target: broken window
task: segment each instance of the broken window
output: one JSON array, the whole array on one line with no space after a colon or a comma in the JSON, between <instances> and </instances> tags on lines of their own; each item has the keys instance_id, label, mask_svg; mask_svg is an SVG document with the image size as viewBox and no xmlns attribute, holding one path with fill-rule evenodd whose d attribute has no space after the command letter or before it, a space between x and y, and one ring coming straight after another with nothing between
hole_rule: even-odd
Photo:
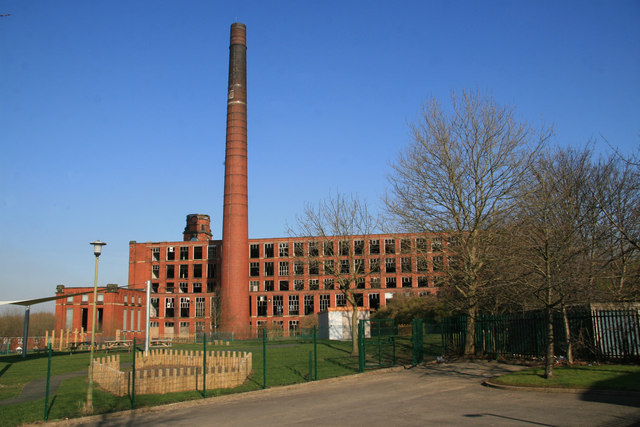
<instances>
[{"instance_id":1,"label":"broken window","mask_svg":"<svg viewBox=\"0 0 640 427\"><path fill-rule=\"evenodd\" d=\"M276 316L282 316L283 314L283 296L281 295L274 295L273 298L272 303L272 307L273 315Z\"/></svg>"},{"instance_id":2,"label":"broken window","mask_svg":"<svg viewBox=\"0 0 640 427\"><path fill-rule=\"evenodd\" d=\"M166 278L169 279L173 279L175 276L175 266L173 265L167 265L166 268Z\"/></svg>"},{"instance_id":3,"label":"broken window","mask_svg":"<svg viewBox=\"0 0 640 427\"><path fill-rule=\"evenodd\" d=\"M311 257L315 257L319 256L318 242L310 242L309 245L309 256Z\"/></svg>"},{"instance_id":4,"label":"broken window","mask_svg":"<svg viewBox=\"0 0 640 427\"><path fill-rule=\"evenodd\" d=\"M193 278L202 278L202 264L194 264L193 267Z\"/></svg>"},{"instance_id":5,"label":"broken window","mask_svg":"<svg viewBox=\"0 0 640 427\"><path fill-rule=\"evenodd\" d=\"M150 317L156 317L158 316L159 302L159 298L155 297L151 298L150 299Z\"/></svg>"},{"instance_id":6,"label":"broken window","mask_svg":"<svg viewBox=\"0 0 640 427\"><path fill-rule=\"evenodd\" d=\"M303 242L294 242L294 256L296 257L300 257L304 256L304 246Z\"/></svg>"},{"instance_id":7,"label":"broken window","mask_svg":"<svg viewBox=\"0 0 640 427\"><path fill-rule=\"evenodd\" d=\"M336 307L345 307L347 302L346 295L344 294L336 294Z\"/></svg>"},{"instance_id":8,"label":"broken window","mask_svg":"<svg viewBox=\"0 0 640 427\"><path fill-rule=\"evenodd\" d=\"M304 280L298 279L296 280L294 280L294 290L296 291L300 291L304 290Z\"/></svg>"},{"instance_id":9,"label":"broken window","mask_svg":"<svg viewBox=\"0 0 640 427\"><path fill-rule=\"evenodd\" d=\"M369 261L369 271L372 273L379 273L380 271L380 259L376 258L371 258Z\"/></svg>"},{"instance_id":10,"label":"broken window","mask_svg":"<svg viewBox=\"0 0 640 427\"><path fill-rule=\"evenodd\" d=\"M314 296L312 295L304 295L304 315L309 315L314 313Z\"/></svg>"},{"instance_id":11,"label":"broken window","mask_svg":"<svg viewBox=\"0 0 640 427\"><path fill-rule=\"evenodd\" d=\"M289 274L289 263L286 261L282 261L280 262L279 263L279 276L288 276Z\"/></svg>"},{"instance_id":12,"label":"broken window","mask_svg":"<svg viewBox=\"0 0 640 427\"><path fill-rule=\"evenodd\" d=\"M357 293L353 294L356 304L357 307L363 307L364 302L364 298L362 293Z\"/></svg>"},{"instance_id":13,"label":"broken window","mask_svg":"<svg viewBox=\"0 0 640 427\"><path fill-rule=\"evenodd\" d=\"M215 278L216 276L216 264L210 263L207 266L207 278Z\"/></svg>"},{"instance_id":14,"label":"broken window","mask_svg":"<svg viewBox=\"0 0 640 427\"><path fill-rule=\"evenodd\" d=\"M250 262L250 276L253 277L259 276L259 262Z\"/></svg>"},{"instance_id":15,"label":"broken window","mask_svg":"<svg viewBox=\"0 0 640 427\"><path fill-rule=\"evenodd\" d=\"M208 281L207 284L207 291L208 293L215 292L216 281Z\"/></svg>"},{"instance_id":16,"label":"broken window","mask_svg":"<svg viewBox=\"0 0 640 427\"><path fill-rule=\"evenodd\" d=\"M328 241L323 243L323 252L325 256L332 256L334 253L334 245L332 241Z\"/></svg>"},{"instance_id":17,"label":"broken window","mask_svg":"<svg viewBox=\"0 0 640 427\"><path fill-rule=\"evenodd\" d=\"M330 294L323 294L321 295L320 296L320 303L319 307L320 311L326 311L329 309L330 305Z\"/></svg>"},{"instance_id":18,"label":"broken window","mask_svg":"<svg viewBox=\"0 0 640 427\"><path fill-rule=\"evenodd\" d=\"M180 260L188 260L189 258L189 247L180 247Z\"/></svg>"},{"instance_id":19,"label":"broken window","mask_svg":"<svg viewBox=\"0 0 640 427\"><path fill-rule=\"evenodd\" d=\"M167 259L168 261L175 260L175 248L173 247L167 247Z\"/></svg>"},{"instance_id":20,"label":"broken window","mask_svg":"<svg viewBox=\"0 0 640 427\"><path fill-rule=\"evenodd\" d=\"M285 280L280 280L279 283L279 290L282 291L288 291L289 289L289 281Z\"/></svg>"},{"instance_id":21,"label":"broken window","mask_svg":"<svg viewBox=\"0 0 640 427\"><path fill-rule=\"evenodd\" d=\"M394 254L395 252L395 239L386 239L384 240L385 246L385 253L388 254Z\"/></svg>"},{"instance_id":22,"label":"broken window","mask_svg":"<svg viewBox=\"0 0 640 427\"><path fill-rule=\"evenodd\" d=\"M205 298L203 297L196 297L195 302L195 317L204 317L205 315Z\"/></svg>"},{"instance_id":23,"label":"broken window","mask_svg":"<svg viewBox=\"0 0 640 427\"><path fill-rule=\"evenodd\" d=\"M264 246L264 257L267 258L273 258L274 256L274 247L273 243L265 243Z\"/></svg>"},{"instance_id":24,"label":"broken window","mask_svg":"<svg viewBox=\"0 0 640 427\"><path fill-rule=\"evenodd\" d=\"M279 257L288 257L289 255L289 244L285 242L281 243L280 242L278 246L279 248Z\"/></svg>"},{"instance_id":25,"label":"broken window","mask_svg":"<svg viewBox=\"0 0 640 427\"><path fill-rule=\"evenodd\" d=\"M339 248L340 256L348 256L350 253L350 242L348 241L340 241L339 244Z\"/></svg>"},{"instance_id":26,"label":"broken window","mask_svg":"<svg viewBox=\"0 0 640 427\"><path fill-rule=\"evenodd\" d=\"M259 282L257 281L250 281L249 286L249 291L252 292L258 292L259 290Z\"/></svg>"},{"instance_id":27,"label":"broken window","mask_svg":"<svg viewBox=\"0 0 640 427\"><path fill-rule=\"evenodd\" d=\"M402 239L401 242L401 253L411 253L411 240L409 239Z\"/></svg>"},{"instance_id":28,"label":"broken window","mask_svg":"<svg viewBox=\"0 0 640 427\"><path fill-rule=\"evenodd\" d=\"M180 300L180 317L184 318L189 317L189 313L190 301L188 297L181 297Z\"/></svg>"},{"instance_id":29,"label":"broken window","mask_svg":"<svg viewBox=\"0 0 640 427\"><path fill-rule=\"evenodd\" d=\"M356 279L356 288L359 289L364 289L365 287L365 281L364 277L360 277Z\"/></svg>"},{"instance_id":30,"label":"broken window","mask_svg":"<svg viewBox=\"0 0 640 427\"><path fill-rule=\"evenodd\" d=\"M259 244L251 244L250 247L250 258L259 258Z\"/></svg>"},{"instance_id":31,"label":"broken window","mask_svg":"<svg viewBox=\"0 0 640 427\"><path fill-rule=\"evenodd\" d=\"M261 296L257 296L257 316L264 317L268 316L267 315L267 297L263 295L259 295Z\"/></svg>"},{"instance_id":32,"label":"broken window","mask_svg":"<svg viewBox=\"0 0 640 427\"><path fill-rule=\"evenodd\" d=\"M179 292L182 293L188 293L188 283L186 282L180 282L179 285Z\"/></svg>"},{"instance_id":33,"label":"broken window","mask_svg":"<svg viewBox=\"0 0 640 427\"><path fill-rule=\"evenodd\" d=\"M386 280L386 288L395 288L397 287L396 278L397 277L387 277Z\"/></svg>"},{"instance_id":34,"label":"broken window","mask_svg":"<svg viewBox=\"0 0 640 427\"><path fill-rule=\"evenodd\" d=\"M203 251L201 246L194 246L193 249L194 252L193 257L194 260L201 260L203 257Z\"/></svg>"},{"instance_id":35,"label":"broken window","mask_svg":"<svg viewBox=\"0 0 640 427\"><path fill-rule=\"evenodd\" d=\"M428 277L426 276L419 276L418 279L418 287L428 287Z\"/></svg>"},{"instance_id":36,"label":"broken window","mask_svg":"<svg viewBox=\"0 0 640 427\"><path fill-rule=\"evenodd\" d=\"M380 254L380 244L379 240L375 239L376 240L370 240L369 243L369 254L373 255L378 254Z\"/></svg>"},{"instance_id":37,"label":"broken window","mask_svg":"<svg viewBox=\"0 0 640 427\"><path fill-rule=\"evenodd\" d=\"M385 261L385 269L386 273L395 273L396 269L396 262L395 258L386 258Z\"/></svg>"},{"instance_id":38,"label":"broken window","mask_svg":"<svg viewBox=\"0 0 640 427\"><path fill-rule=\"evenodd\" d=\"M319 273L319 262L316 260L310 260L309 263L309 274L312 275L318 275Z\"/></svg>"},{"instance_id":39,"label":"broken window","mask_svg":"<svg viewBox=\"0 0 640 427\"><path fill-rule=\"evenodd\" d=\"M174 298L165 298L165 317L174 317Z\"/></svg>"},{"instance_id":40,"label":"broken window","mask_svg":"<svg viewBox=\"0 0 640 427\"><path fill-rule=\"evenodd\" d=\"M159 265L153 265L152 268L152 278L154 279L158 279L159 277Z\"/></svg>"},{"instance_id":41,"label":"broken window","mask_svg":"<svg viewBox=\"0 0 640 427\"><path fill-rule=\"evenodd\" d=\"M364 259L355 259L354 262L354 270L356 274L364 274L365 270L365 266Z\"/></svg>"},{"instance_id":42,"label":"broken window","mask_svg":"<svg viewBox=\"0 0 640 427\"><path fill-rule=\"evenodd\" d=\"M411 288L412 286L412 277L402 277L402 287L405 288Z\"/></svg>"},{"instance_id":43,"label":"broken window","mask_svg":"<svg viewBox=\"0 0 640 427\"><path fill-rule=\"evenodd\" d=\"M274 291L274 281L272 280L266 280L264 283L264 287L265 291Z\"/></svg>"},{"instance_id":44,"label":"broken window","mask_svg":"<svg viewBox=\"0 0 640 427\"><path fill-rule=\"evenodd\" d=\"M412 261L410 257L403 257L401 260L401 269L403 273L411 273L412 271Z\"/></svg>"},{"instance_id":45,"label":"broken window","mask_svg":"<svg viewBox=\"0 0 640 427\"><path fill-rule=\"evenodd\" d=\"M289 315L299 315L299 296L297 295L289 295L288 299L289 305L288 304L289 311Z\"/></svg>"},{"instance_id":46,"label":"broken window","mask_svg":"<svg viewBox=\"0 0 640 427\"><path fill-rule=\"evenodd\" d=\"M417 260L417 270L419 273L423 273L428 272L428 265L427 260L423 257L419 257Z\"/></svg>"},{"instance_id":47,"label":"broken window","mask_svg":"<svg viewBox=\"0 0 640 427\"><path fill-rule=\"evenodd\" d=\"M442 238L438 236L432 238L431 249L434 252L441 252L442 250Z\"/></svg>"},{"instance_id":48,"label":"broken window","mask_svg":"<svg viewBox=\"0 0 640 427\"><path fill-rule=\"evenodd\" d=\"M349 260L347 259L343 259L340 263L341 265L340 270L341 274L349 274L350 268Z\"/></svg>"},{"instance_id":49,"label":"broken window","mask_svg":"<svg viewBox=\"0 0 640 427\"><path fill-rule=\"evenodd\" d=\"M201 293L202 291L202 284L198 282L194 282L193 285L193 293Z\"/></svg>"},{"instance_id":50,"label":"broken window","mask_svg":"<svg viewBox=\"0 0 640 427\"><path fill-rule=\"evenodd\" d=\"M381 287L380 284L380 278L378 277L371 277L370 280L370 288L374 289L378 289Z\"/></svg>"},{"instance_id":51,"label":"broken window","mask_svg":"<svg viewBox=\"0 0 640 427\"><path fill-rule=\"evenodd\" d=\"M303 275L304 273L304 262L302 261L294 261L294 274L297 275Z\"/></svg>"},{"instance_id":52,"label":"broken window","mask_svg":"<svg viewBox=\"0 0 640 427\"><path fill-rule=\"evenodd\" d=\"M265 262L264 265L264 275L267 276L273 276L274 274L274 266L273 262Z\"/></svg>"},{"instance_id":53,"label":"broken window","mask_svg":"<svg viewBox=\"0 0 640 427\"><path fill-rule=\"evenodd\" d=\"M380 295L376 293L371 293L373 294L369 294L369 308L372 310L377 310L380 306Z\"/></svg>"},{"instance_id":54,"label":"broken window","mask_svg":"<svg viewBox=\"0 0 640 427\"><path fill-rule=\"evenodd\" d=\"M334 261L332 260L325 260L324 263L324 274L328 275L333 274L334 274L335 270L334 269Z\"/></svg>"},{"instance_id":55,"label":"broken window","mask_svg":"<svg viewBox=\"0 0 640 427\"><path fill-rule=\"evenodd\" d=\"M287 323L289 323L289 333L295 335L297 332L299 328L299 321L297 320L291 320Z\"/></svg>"},{"instance_id":56,"label":"broken window","mask_svg":"<svg viewBox=\"0 0 640 427\"><path fill-rule=\"evenodd\" d=\"M309 290L319 290L319 280L317 279L310 279L309 282Z\"/></svg>"},{"instance_id":57,"label":"broken window","mask_svg":"<svg viewBox=\"0 0 640 427\"><path fill-rule=\"evenodd\" d=\"M354 255L358 256L359 255L363 255L364 251L364 241L362 240L355 240L354 243Z\"/></svg>"},{"instance_id":58,"label":"broken window","mask_svg":"<svg viewBox=\"0 0 640 427\"><path fill-rule=\"evenodd\" d=\"M441 287L445 285L445 277L441 276L434 276L433 279L433 283L434 287Z\"/></svg>"},{"instance_id":59,"label":"broken window","mask_svg":"<svg viewBox=\"0 0 640 427\"><path fill-rule=\"evenodd\" d=\"M160 259L160 248L153 248L151 249L152 255L152 261L159 261Z\"/></svg>"},{"instance_id":60,"label":"broken window","mask_svg":"<svg viewBox=\"0 0 640 427\"><path fill-rule=\"evenodd\" d=\"M324 289L327 290L333 290L335 287L333 278L326 278L328 279L324 279Z\"/></svg>"},{"instance_id":61,"label":"broken window","mask_svg":"<svg viewBox=\"0 0 640 427\"><path fill-rule=\"evenodd\" d=\"M214 245L209 245L208 248L208 259L212 259L216 258L217 254L217 247Z\"/></svg>"},{"instance_id":62,"label":"broken window","mask_svg":"<svg viewBox=\"0 0 640 427\"><path fill-rule=\"evenodd\" d=\"M444 266L443 256L435 256L432 258L433 266L433 271L442 271Z\"/></svg>"},{"instance_id":63,"label":"broken window","mask_svg":"<svg viewBox=\"0 0 640 427\"><path fill-rule=\"evenodd\" d=\"M159 288L159 284L157 283L152 283L151 290L152 293L158 293ZM126 299L126 295L125 298L125 303L127 302ZM132 304L133 302L133 297L132 299Z\"/></svg>"},{"instance_id":64,"label":"broken window","mask_svg":"<svg viewBox=\"0 0 640 427\"><path fill-rule=\"evenodd\" d=\"M188 278L188 265L180 265L179 268L179 278Z\"/></svg>"},{"instance_id":65,"label":"broken window","mask_svg":"<svg viewBox=\"0 0 640 427\"><path fill-rule=\"evenodd\" d=\"M174 291L174 283L172 282L167 282L166 285L165 289L166 293L173 293Z\"/></svg>"}]
</instances>

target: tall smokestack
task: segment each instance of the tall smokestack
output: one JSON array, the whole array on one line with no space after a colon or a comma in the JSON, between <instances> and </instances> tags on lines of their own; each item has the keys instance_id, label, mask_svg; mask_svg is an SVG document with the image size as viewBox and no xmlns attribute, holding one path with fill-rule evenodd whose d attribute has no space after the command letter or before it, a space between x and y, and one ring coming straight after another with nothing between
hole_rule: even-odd
<instances>
[{"instance_id":1,"label":"tall smokestack","mask_svg":"<svg viewBox=\"0 0 640 427\"><path fill-rule=\"evenodd\" d=\"M247 157L247 105L246 82L246 25L234 22L231 26L230 41L229 74L226 140L224 201L222 247L221 310L221 329L226 332L233 332L241 336L248 334L250 313L249 307L248 218Z\"/></svg>"}]
</instances>

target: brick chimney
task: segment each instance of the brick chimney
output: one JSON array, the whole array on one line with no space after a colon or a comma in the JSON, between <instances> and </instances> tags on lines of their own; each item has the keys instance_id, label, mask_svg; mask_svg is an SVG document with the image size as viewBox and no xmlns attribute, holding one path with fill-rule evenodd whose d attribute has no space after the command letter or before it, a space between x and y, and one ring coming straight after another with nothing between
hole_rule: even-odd
<instances>
[{"instance_id":1,"label":"brick chimney","mask_svg":"<svg viewBox=\"0 0 640 427\"><path fill-rule=\"evenodd\" d=\"M222 242L221 313L221 331L232 332L238 336L248 335L250 314L249 307L248 216L247 175L247 103L246 80L246 25L239 23L231 24L226 141L224 202Z\"/></svg>"}]
</instances>

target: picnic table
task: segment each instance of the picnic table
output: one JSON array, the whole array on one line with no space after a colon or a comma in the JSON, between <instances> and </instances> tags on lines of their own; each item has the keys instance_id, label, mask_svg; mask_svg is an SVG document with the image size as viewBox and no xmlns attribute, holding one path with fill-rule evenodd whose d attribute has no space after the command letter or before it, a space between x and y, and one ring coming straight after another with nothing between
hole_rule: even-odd
<instances>
[{"instance_id":1,"label":"picnic table","mask_svg":"<svg viewBox=\"0 0 640 427\"><path fill-rule=\"evenodd\" d=\"M150 342L150 346L153 347L162 347L167 348L171 347L172 341L171 339L151 339Z\"/></svg>"},{"instance_id":2,"label":"picnic table","mask_svg":"<svg viewBox=\"0 0 640 427\"><path fill-rule=\"evenodd\" d=\"M105 347L107 351L114 349L124 349L122 348L130 349L134 341L130 340L110 340L104 342Z\"/></svg>"}]
</instances>

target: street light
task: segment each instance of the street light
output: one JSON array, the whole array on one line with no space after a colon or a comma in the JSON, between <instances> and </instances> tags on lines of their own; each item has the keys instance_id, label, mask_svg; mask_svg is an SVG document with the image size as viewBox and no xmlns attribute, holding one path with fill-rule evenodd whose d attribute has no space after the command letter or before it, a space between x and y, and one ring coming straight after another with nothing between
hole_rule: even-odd
<instances>
[{"instance_id":1,"label":"street light","mask_svg":"<svg viewBox=\"0 0 640 427\"><path fill-rule=\"evenodd\" d=\"M88 373L89 372L86 411L91 412L92 410L92 399L93 377L93 362L95 342L96 316L97 294L98 270L98 261L101 254L102 246L107 244L98 240L90 243L94 247L95 263L94 290L93 295L92 321L92 325L89 368Z\"/></svg>"}]
</instances>

